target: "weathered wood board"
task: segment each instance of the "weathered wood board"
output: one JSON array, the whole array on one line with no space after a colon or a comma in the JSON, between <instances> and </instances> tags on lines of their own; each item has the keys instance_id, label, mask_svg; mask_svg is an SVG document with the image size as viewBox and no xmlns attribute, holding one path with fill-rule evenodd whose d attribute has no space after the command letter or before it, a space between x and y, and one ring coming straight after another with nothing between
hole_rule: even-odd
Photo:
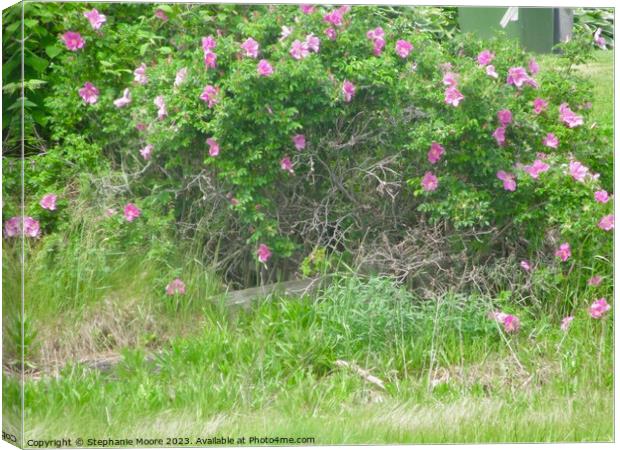
<instances>
[{"instance_id":1,"label":"weathered wood board","mask_svg":"<svg viewBox=\"0 0 620 450\"><path fill-rule=\"evenodd\" d=\"M242 306L246 307L250 305L253 300L273 294L277 293L288 296L301 296L309 294L315 291L326 279L318 277L316 278L309 278L301 280L295 280L279 283L272 284L241 290L229 292L225 294L225 302L227 306Z\"/></svg>"}]
</instances>

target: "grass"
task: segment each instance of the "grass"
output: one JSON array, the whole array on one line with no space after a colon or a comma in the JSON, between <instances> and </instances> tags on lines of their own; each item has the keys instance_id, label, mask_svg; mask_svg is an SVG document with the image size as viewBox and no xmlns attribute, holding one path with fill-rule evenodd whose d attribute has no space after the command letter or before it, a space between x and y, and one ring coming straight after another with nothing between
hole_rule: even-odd
<instances>
[{"instance_id":1,"label":"grass","mask_svg":"<svg viewBox=\"0 0 620 450\"><path fill-rule=\"evenodd\" d=\"M431 302L411 302L407 293L393 286L388 279L347 279L334 291L327 290L319 303L314 299L266 299L250 309L230 313L214 305L204 308L199 335L173 339L153 363L145 362L143 351L125 350L123 363L110 373L93 372L78 365L65 367L61 377L26 384L26 438L46 439L66 435L99 437L147 436L152 437L182 436L192 439L212 435L315 437L315 444L346 443L585 441L610 441L613 437L612 407L613 363L611 320L593 321L582 312L567 335L559 331L557 324L542 318L528 320L526 311L517 311L524 320L524 331L518 336L504 336L491 321L482 319L474 306L482 299L450 295ZM337 358L354 362L385 382L386 390L381 390L352 371L334 365ZM14 402L15 388L5 393L4 402ZM343 342L349 332L361 338L353 343ZM393 321L393 326L377 330L376 326Z\"/></svg>"},{"instance_id":2,"label":"grass","mask_svg":"<svg viewBox=\"0 0 620 450\"><path fill-rule=\"evenodd\" d=\"M576 291L565 294L580 303L569 333L559 331L559 315L542 313L541 309L511 304L507 299L449 293L424 301L395 286L388 278L335 277L330 287L309 298L266 298L247 310L228 311L216 302L219 282L199 261L161 248L159 255L110 251L93 213L86 212L66 232L81 239L51 242L31 260L26 273L27 295L26 314L29 374L25 387L25 439L47 439L65 436L102 438L167 437L174 436L192 439L219 436L314 437L314 444L539 442L611 441L613 437L613 318L595 321L584 311L589 301ZM613 135L613 101L609 91L613 69L612 52L597 52L595 62L581 68L594 82L593 113L596 121ZM3 290L6 317L15 317L19 307L19 274L12 248L5 244ZM14 376L3 374L4 430L18 435L20 385ZM81 365L64 361L122 351L124 361L109 373L92 371ZM521 317L522 329L518 335L505 335L486 315L497 307ZM180 302L166 298L161 292L180 261L184 261L183 277L190 289ZM20 322L5 322L4 352L10 359L17 360ZM384 391L357 374L334 364L339 359L354 363L385 383ZM59 377L32 375L62 365ZM155 361L145 361L145 354L156 353ZM543 64L552 64L552 58L543 58Z\"/></svg>"},{"instance_id":3,"label":"grass","mask_svg":"<svg viewBox=\"0 0 620 450\"><path fill-rule=\"evenodd\" d=\"M610 96L610 89L613 84L613 79L614 63L613 59L614 55L614 51L597 51L592 62L579 68L581 72L589 78L593 86L593 116L594 120L610 131L610 136L613 132L613 115L614 111L613 96Z\"/></svg>"}]
</instances>

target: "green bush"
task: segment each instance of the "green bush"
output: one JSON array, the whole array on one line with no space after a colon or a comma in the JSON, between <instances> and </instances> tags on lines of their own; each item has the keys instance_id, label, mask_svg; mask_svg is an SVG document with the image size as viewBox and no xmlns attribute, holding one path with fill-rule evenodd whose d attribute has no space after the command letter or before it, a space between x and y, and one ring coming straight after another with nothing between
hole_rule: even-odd
<instances>
[{"instance_id":1,"label":"green bush","mask_svg":"<svg viewBox=\"0 0 620 450\"><path fill-rule=\"evenodd\" d=\"M260 270L254 255L259 244L267 244L274 252L272 263L281 268L301 259L316 247L355 253L365 239L399 239L402 230L427 223L445 224L447 232L475 236L464 243L471 257L502 255L507 250L519 258L543 257L550 262L559 243L567 241L574 247L573 258L581 267L611 255L611 238L596 225L612 206L594 202L593 191L604 188L611 192L609 166L599 153L600 137L589 125L590 84L572 68L589 57L591 35L584 34L561 46L563 57L555 68L536 74L532 67L523 86L507 84L508 71L527 67L533 57L502 36L485 43L466 35L438 41L438 34L422 24L416 8L353 7L336 9L319 5L308 15L295 6L177 5L109 5L102 11L108 19L99 30L92 30L81 9L62 10L63 29L81 33L86 44L76 52L65 48L53 58L45 105L49 115L46 122L52 146L26 169L27 213L42 218L45 235L62 228L67 216L77 213L71 200L51 217L35 204L42 194L53 191L70 200L73 180L82 176L90 198L103 210L133 202L145 211L142 220L132 223L131 237L110 224L110 232L126 246L137 245L152 232L151 219L180 226L178 237L199 239L212 255L227 253L239 272ZM320 48L297 60L291 55L292 42L307 40L310 35L320 38ZM577 183L565 171L573 159L602 174ZM570 128L558 118L562 103L583 118L583 125ZM206 67L201 38L209 36L215 41L216 67ZM366 33L381 26L387 43L378 57ZM476 60L482 50L491 50L497 78L490 77ZM505 126L505 143L497 144L498 111L511 110L512 122ZM96 103L87 105L77 93L88 81L99 89ZM550 167L535 180L522 168L542 158ZM261 45L258 58L244 56L241 45L249 36ZM446 100L447 84L453 83L464 99L452 106ZM433 142L446 149L439 161L432 165L427 154ZM506 190L496 175L502 170L515 179L516 191ZM403 58L394 50L398 39L412 43L413 51ZM215 88L217 103L211 105L199 98L207 86ZM256 69L260 58L269 61L274 73L262 77ZM423 190L422 182L430 171L437 178L437 190ZM560 141L557 148L544 147L541 140L550 132ZM148 83L136 83L133 71L144 64ZM540 115L532 110L535 98L543 98L549 105ZM297 151L291 138L298 133L306 137L305 149ZM132 102L120 109L115 103L129 88ZM346 80L356 87L349 102L342 90ZM211 157L209 139L217 140L220 154ZM175 87L175 79L182 68L188 70L185 81ZM342 19L337 26L325 22L327 13ZM145 160L139 151L152 144L151 159ZM8 175L8 187L17 187L17 173ZM168 16L165 22L153 14L159 7ZM327 28L336 29L334 41L325 35ZM283 27L293 27L289 36L281 37ZM17 208L10 204L6 214L14 214ZM166 108L155 105L161 97ZM209 237L219 235L216 245Z\"/></svg>"}]
</instances>

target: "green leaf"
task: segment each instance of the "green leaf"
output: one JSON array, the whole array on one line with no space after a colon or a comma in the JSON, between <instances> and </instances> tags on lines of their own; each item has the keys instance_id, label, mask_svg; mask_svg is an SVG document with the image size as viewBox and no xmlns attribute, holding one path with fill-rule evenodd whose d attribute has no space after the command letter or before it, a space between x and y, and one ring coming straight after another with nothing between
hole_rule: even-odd
<instances>
[{"instance_id":1,"label":"green leaf","mask_svg":"<svg viewBox=\"0 0 620 450\"><path fill-rule=\"evenodd\" d=\"M173 11L171 7L171 6L164 4L156 6L158 7L156 8L161 10L167 13L172 13Z\"/></svg>"},{"instance_id":2,"label":"green leaf","mask_svg":"<svg viewBox=\"0 0 620 450\"><path fill-rule=\"evenodd\" d=\"M62 52L62 50L59 46L55 45L50 45L45 48L45 51L49 58L52 59Z\"/></svg>"},{"instance_id":3,"label":"green leaf","mask_svg":"<svg viewBox=\"0 0 620 450\"><path fill-rule=\"evenodd\" d=\"M34 28L38 23L39 22L35 19L25 19L24 22L24 27L27 28Z\"/></svg>"},{"instance_id":4,"label":"green leaf","mask_svg":"<svg viewBox=\"0 0 620 450\"><path fill-rule=\"evenodd\" d=\"M24 64L32 68L39 73L43 73L49 64L49 61L36 55L31 50L25 49L26 56L25 54Z\"/></svg>"},{"instance_id":5,"label":"green leaf","mask_svg":"<svg viewBox=\"0 0 620 450\"><path fill-rule=\"evenodd\" d=\"M3 34L6 33L6 35L4 36L5 40L8 35L12 35L18 28L20 26L20 22L18 21L15 22L11 24L6 27Z\"/></svg>"}]
</instances>

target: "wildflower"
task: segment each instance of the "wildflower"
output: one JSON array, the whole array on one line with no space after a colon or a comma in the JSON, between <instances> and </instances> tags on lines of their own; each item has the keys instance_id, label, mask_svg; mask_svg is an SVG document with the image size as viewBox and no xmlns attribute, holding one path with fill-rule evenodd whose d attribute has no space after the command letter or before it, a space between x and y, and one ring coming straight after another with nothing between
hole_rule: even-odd
<instances>
[{"instance_id":1,"label":"wildflower","mask_svg":"<svg viewBox=\"0 0 620 450\"><path fill-rule=\"evenodd\" d=\"M206 52L213 50L217 46L217 42L213 36L210 35L206 37L202 37L201 41L202 45L203 51Z\"/></svg>"},{"instance_id":2,"label":"wildflower","mask_svg":"<svg viewBox=\"0 0 620 450\"><path fill-rule=\"evenodd\" d=\"M583 124L583 117L576 114L571 110L567 103L562 103L559 108L560 112L560 120L566 124L569 128L573 128L579 126Z\"/></svg>"},{"instance_id":3,"label":"wildflower","mask_svg":"<svg viewBox=\"0 0 620 450\"><path fill-rule=\"evenodd\" d=\"M330 27L331 28L327 28L324 32L328 38L328 39L333 40L334 40L338 37L337 36L336 30Z\"/></svg>"},{"instance_id":4,"label":"wildflower","mask_svg":"<svg viewBox=\"0 0 620 450\"><path fill-rule=\"evenodd\" d=\"M306 144L306 140L305 135L301 134L298 134L294 136L293 135L292 140L296 149L298 150L302 150L305 148Z\"/></svg>"},{"instance_id":5,"label":"wildflower","mask_svg":"<svg viewBox=\"0 0 620 450\"><path fill-rule=\"evenodd\" d=\"M558 138L552 133L548 133L543 140L543 145L544 145L551 148L557 149L559 142Z\"/></svg>"},{"instance_id":6,"label":"wildflower","mask_svg":"<svg viewBox=\"0 0 620 450\"><path fill-rule=\"evenodd\" d=\"M152 144L148 144L143 148L139 150L140 153L144 160L150 160L152 151L154 147Z\"/></svg>"},{"instance_id":7,"label":"wildflower","mask_svg":"<svg viewBox=\"0 0 620 450\"><path fill-rule=\"evenodd\" d=\"M188 72L186 67L183 67L177 71L175 76L174 87L178 87L185 82Z\"/></svg>"},{"instance_id":8,"label":"wildflower","mask_svg":"<svg viewBox=\"0 0 620 450\"><path fill-rule=\"evenodd\" d=\"M63 33L62 38L67 48L71 51L76 51L83 48L85 44L85 42L80 33L76 32L70 31Z\"/></svg>"},{"instance_id":9,"label":"wildflower","mask_svg":"<svg viewBox=\"0 0 620 450\"><path fill-rule=\"evenodd\" d=\"M513 67L509 69L507 79L507 84L511 84L520 89L522 88L524 84L528 84L534 87L538 87L537 83L527 74L526 70L522 67Z\"/></svg>"},{"instance_id":10,"label":"wildflower","mask_svg":"<svg viewBox=\"0 0 620 450\"><path fill-rule=\"evenodd\" d=\"M538 64L534 58L531 58L528 64L528 69L530 74L532 75L536 75L540 70L540 68Z\"/></svg>"},{"instance_id":11,"label":"wildflower","mask_svg":"<svg viewBox=\"0 0 620 450\"><path fill-rule=\"evenodd\" d=\"M438 180L436 176L434 174L429 171L427 171L422 179L421 183L424 190L428 192L431 192L436 190L438 186Z\"/></svg>"},{"instance_id":12,"label":"wildflower","mask_svg":"<svg viewBox=\"0 0 620 450\"><path fill-rule=\"evenodd\" d=\"M181 279L177 278L172 281L166 286L166 294L169 296L177 295L177 294L181 295L185 294L186 287L184 283Z\"/></svg>"},{"instance_id":13,"label":"wildflower","mask_svg":"<svg viewBox=\"0 0 620 450\"><path fill-rule=\"evenodd\" d=\"M502 126L506 126L512 122L512 115L511 111L507 109L503 109L498 112L497 115L499 121Z\"/></svg>"},{"instance_id":14,"label":"wildflower","mask_svg":"<svg viewBox=\"0 0 620 450\"><path fill-rule=\"evenodd\" d=\"M516 186L515 175L513 174L508 173L502 170L499 170L496 175L498 179L500 179L503 183L503 188L506 190L510 191L514 191L516 190Z\"/></svg>"},{"instance_id":15,"label":"wildflower","mask_svg":"<svg viewBox=\"0 0 620 450\"><path fill-rule=\"evenodd\" d=\"M570 245L567 243L562 243L558 249L555 253L555 256L561 259L562 263L563 262L567 261L570 257L571 256L571 252Z\"/></svg>"},{"instance_id":16,"label":"wildflower","mask_svg":"<svg viewBox=\"0 0 620 450\"><path fill-rule=\"evenodd\" d=\"M90 23L91 27L96 30L100 29L102 25L106 22L106 16L102 14L101 15L97 9L93 9L90 11L84 12L83 15L87 18Z\"/></svg>"},{"instance_id":17,"label":"wildflower","mask_svg":"<svg viewBox=\"0 0 620 450\"><path fill-rule=\"evenodd\" d=\"M444 85L454 87L456 87L458 83L456 76L457 75L452 72L446 72L443 77L442 81Z\"/></svg>"},{"instance_id":18,"label":"wildflower","mask_svg":"<svg viewBox=\"0 0 620 450\"><path fill-rule=\"evenodd\" d=\"M257 71L259 75L264 76L268 76L274 73L273 68L267 60L263 59L261 60L260 60L257 66Z\"/></svg>"},{"instance_id":19,"label":"wildflower","mask_svg":"<svg viewBox=\"0 0 620 450\"><path fill-rule=\"evenodd\" d=\"M598 275L595 275L589 279L587 283L589 286L593 286L594 287L599 286L602 281L602 277Z\"/></svg>"},{"instance_id":20,"label":"wildflower","mask_svg":"<svg viewBox=\"0 0 620 450\"><path fill-rule=\"evenodd\" d=\"M138 131L145 131L147 128L146 124L142 123L137 123L136 126L135 126Z\"/></svg>"},{"instance_id":21,"label":"wildflower","mask_svg":"<svg viewBox=\"0 0 620 450\"><path fill-rule=\"evenodd\" d=\"M516 333L519 331L520 327L520 320L516 316L508 314L503 320L502 322L506 333Z\"/></svg>"},{"instance_id":22,"label":"wildflower","mask_svg":"<svg viewBox=\"0 0 620 450\"><path fill-rule=\"evenodd\" d=\"M304 42L298 40L294 40L291 46L290 53L294 59L299 60L306 58L309 54L308 45Z\"/></svg>"},{"instance_id":23,"label":"wildflower","mask_svg":"<svg viewBox=\"0 0 620 450\"><path fill-rule=\"evenodd\" d=\"M217 66L217 54L213 52L210 50L204 52L204 62L205 66L207 69L212 68L216 68Z\"/></svg>"},{"instance_id":24,"label":"wildflower","mask_svg":"<svg viewBox=\"0 0 620 450\"><path fill-rule=\"evenodd\" d=\"M308 35L307 36L305 42L306 45L309 50L313 52L318 53L319 52L320 44L320 39L312 33Z\"/></svg>"},{"instance_id":25,"label":"wildflower","mask_svg":"<svg viewBox=\"0 0 620 450\"><path fill-rule=\"evenodd\" d=\"M23 218L23 235L26 237L30 237L37 238L40 234L40 226L39 222L31 217L27 216ZM5 222L5 237L16 237L21 235L22 223L22 217L12 217Z\"/></svg>"},{"instance_id":26,"label":"wildflower","mask_svg":"<svg viewBox=\"0 0 620 450\"><path fill-rule=\"evenodd\" d=\"M613 229L614 227L614 214L604 216L600 221L599 220L598 227L605 231L609 231Z\"/></svg>"},{"instance_id":27,"label":"wildflower","mask_svg":"<svg viewBox=\"0 0 620 450\"><path fill-rule=\"evenodd\" d=\"M530 262L526 260L522 260L520 263L521 268L526 271L528 272L531 271L531 267Z\"/></svg>"},{"instance_id":28,"label":"wildflower","mask_svg":"<svg viewBox=\"0 0 620 450\"><path fill-rule=\"evenodd\" d=\"M113 104L118 108L122 108L127 105L131 102L131 98L130 91L127 87L123 92L123 96L113 101Z\"/></svg>"},{"instance_id":29,"label":"wildflower","mask_svg":"<svg viewBox=\"0 0 620 450\"><path fill-rule=\"evenodd\" d=\"M569 164L569 173L575 180L583 183L588 172L588 169L578 161L571 161Z\"/></svg>"},{"instance_id":30,"label":"wildflower","mask_svg":"<svg viewBox=\"0 0 620 450\"><path fill-rule=\"evenodd\" d=\"M42 208L53 211L54 210L56 210L56 206L57 196L54 194L47 194L42 197L42 198L39 203Z\"/></svg>"},{"instance_id":31,"label":"wildflower","mask_svg":"<svg viewBox=\"0 0 620 450\"><path fill-rule=\"evenodd\" d=\"M537 179L539 176L539 174L548 171L550 166L539 159L537 159L530 165L524 166L524 170L533 178Z\"/></svg>"},{"instance_id":32,"label":"wildflower","mask_svg":"<svg viewBox=\"0 0 620 450\"><path fill-rule=\"evenodd\" d=\"M303 14L311 14L313 11L314 13L314 6L309 4L301 4L300 6L300 10L301 10Z\"/></svg>"},{"instance_id":33,"label":"wildflower","mask_svg":"<svg viewBox=\"0 0 620 450\"><path fill-rule=\"evenodd\" d=\"M409 42L405 40L398 40L395 46L395 50L398 56L402 58L406 58L410 54L413 49L413 45Z\"/></svg>"},{"instance_id":34,"label":"wildflower","mask_svg":"<svg viewBox=\"0 0 620 450\"><path fill-rule=\"evenodd\" d=\"M342 90L345 102L351 102L352 99L355 94L356 90L355 85L351 82L345 79L342 86Z\"/></svg>"},{"instance_id":35,"label":"wildflower","mask_svg":"<svg viewBox=\"0 0 620 450\"><path fill-rule=\"evenodd\" d=\"M252 38L247 38L241 45L241 47L245 53L244 52L244 56L253 58L257 58L258 56L259 49L259 45L257 41L256 41Z\"/></svg>"},{"instance_id":36,"label":"wildflower","mask_svg":"<svg viewBox=\"0 0 620 450\"><path fill-rule=\"evenodd\" d=\"M134 80L140 84L144 85L148 82L148 78L146 75L146 66L143 62L138 68L134 70Z\"/></svg>"},{"instance_id":37,"label":"wildflower","mask_svg":"<svg viewBox=\"0 0 620 450\"><path fill-rule=\"evenodd\" d=\"M562 319L560 327L561 330L567 332L574 318L573 316L567 316Z\"/></svg>"},{"instance_id":38,"label":"wildflower","mask_svg":"<svg viewBox=\"0 0 620 450\"><path fill-rule=\"evenodd\" d=\"M168 21L169 19L168 17L163 10L159 9L157 9L154 14L157 18L164 22Z\"/></svg>"},{"instance_id":39,"label":"wildflower","mask_svg":"<svg viewBox=\"0 0 620 450\"><path fill-rule=\"evenodd\" d=\"M24 236L36 238L40 235L40 226L39 222L31 217L27 216L24 219Z\"/></svg>"},{"instance_id":40,"label":"wildflower","mask_svg":"<svg viewBox=\"0 0 620 450\"><path fill-rule=\"evenodd\" d=\"M488 317L492 320L496 321L497 323L502 324L506 333L515 333L519 331L520 325L520 320L516 316L508 314L498 311L494 311L489 313Z\"/></svg>"},{"instance_id":41,"label":"wildflower","mask_svg":"<svg viewBox=\"0 0 620 450\"><path fill-rule=\"evenodd\" d=\"M495 69L496 68L492 65L488 65L486 68L486 74L491 77L497 79L499 76Z\"/></svg>"},{"instance_id":42,"label":"wildflower","mask_svg":"<svg viewBox=\"0 0 620 450\"><path fill-rule=\"evenodd\" d=\"M324 21L333 25L334 26L339 27L343 25L343 14L344 14L340 8L335 10L334 10L327 14L323 16Z\"/></svg>"},{"instance_id":43,"label":"wildflower","mask_svg":"<svg viewBox=\"0 0 620 450\"><path fill-rule=\"evenodd\" d=\"M592 303L592 304L588 310L590 316L595 319L599 319L603 317L605 313L609 311L611 307L607 302L605 298L601 298Z\"/></svg>"},{"instance_id":44,"label":"wildflower","mask_svg":"<svg viewBox=\"0 0 620 450\"><path fill-rule=\"evenodd\" d=\"M294 174L293 165L293 164L291 160L288 156L285 156L285 157L281 159L280 164L281 169L290 173L290 174Z\"/></svg>"},{"instance_id":45,"label":"wildflower","mask_svg":"<svg viewBox=\"0 0 620 450\"><path fill-rule=\"evenodd\" d=\"M444 100L446 104L453 105L451 106L457 107L464 98L464 96L460 93L456 87L450 86L445 91L445 96Z\"/></svg>"},{"instance_id":46,"label":"wildflower","mask_svg":"<svg viewBox=\"0 0 620 450\"><path fill-rule=\"evenodd\" d=\"M385 41L383 38L379 38L373 41L373 54L376 56L380 56L385 45Z\"/></svg>"},{"instance_id":47,"label":"wildflower","mask_svg":"<svg viewBox=\"0 0 620 450\"><path fill-rule=\"evenodd\" d=\"M284 40L292 33L293 29L292 27L282 26L281 29L281 34L279 40L279 41L283 41Z\"/></svg>"},{"instance_id":48,"label":"wildflower","mask_svg":"<svg viewBox=\"0 0 620 450\"><path fill-rule=\"evenodd\" d=\"M367 38L373 42L373 54L376 56L380 56L381 52L385 45L384 35L384 31L381 26L370 30L366 33Z\"/></svg>"},{"instance_id":49,"label":"wildflower","mask_svg":"<svg viewBox=\"0 0 620 450\"><path fill-rule=\"evenodd\" d=\"M125 219L129 222L131 222L137 218L141 215L141 211L140 210L136 205L132 203L129 203L125 206L124 211L124 215Z\"/></svg>"},{"instance_id":50,"label":"wildflower","mask_svg":"<svg viewBox=\"0 0 620 450\"><path fill-rule=\"evenodd\" d=\"M602 35L601 37L602 29L598 27L594 34L593 39L594 43L600 48L602 49L606 49L606 41L605 39Z\"/></svg>"},{"instance_id":51,"label":"wildflower","mask_svg":"<svg viewBox=\"0 0 620 450\"><path fill-rule=\"evenodd\" d=\"M445 151L443 147L439 144L435 142L432 142L430 149L428 153L428 159L431 164L434 164L438 162L441 158Z\"/></svg>"},{"instance_id":52,"label":"wildflower","mask_svg":"<svg viewBox=\"0 0 620 450\"><path fill-rule=\"evenodd\" d=\"M262 263L266 263L271 257L272 256L272 252L271 251L267 245L261 243L258 248L257 253L258 260Z\"/></svg>"},{"instance_id":53,"label":"wildflower","mask_svg":"<svg viewBox=\"0 0 620 450\"><path fill-rule=\"evenodd\" d=\"M541 98L536 98L533 103L534 111L536 114L540 114L547 109L548 105L547 101Z\"/></svg>"},{"instance_id":54,"label":"wildflower","mask_svg":"<svg viewBox=\"0 0 620 450\"><path fill-rule=\"evenodd\" d=\"M491 52L490 51L486 49L479 53L477 57L477 61L480 66L485 66L489 64L494 59L495 55Z\"/></svg>"},{"instance_id":55,"label":"wildflower","mask_svg":"<svg viewBox=\"0 0 620 450\"><path fill-rule=\"evenodd\" d=\"M83 87L79 90L79 94L85 103L90 104L95 104L98 100L99 95L99 91L91 82L86 82Z\"/></svg>"},{"instance_id":56,"label":"wildflower","mask_svg":"<svg viewBox=\"0 0 620 450\"><path fill-rule=\"evenodd\" d=\"M209 108L211 108L219 102L217 96L219 89L211 85L207 85L203 90L199 98L206 102L207 102Z\"/></svg>"},{"instance_id":57,"label":"wildflower","mask_svg":"<svg viewBox=\"0 0 620 450\"><path fill-rule=\"evenodd\" d=\"M373 41L377 39L383 39L384 37L384 31L381 27L377 27L377 28L370 30L366 33L367 38Z\"/></svg>"},{"instance_id":58,"label":"wildflower","mask_svg":"<svg viewBox=\"0 0 620 450\"><path fill-rule=\"evenodd\" d=\"M213 138L208 138L206 142L209 146L209 155L213 157L215 157L219 155L220 151L219 143Z\"/></svg>"},{"instance_id":59,"label":"wildflower","mask_svg":"<svg viewBox=\"0 0 620 450\"><path fill-rule=\"evenodd\" d=\"M158 108L158 119L161 120L167 116L167 112L164 97L160 95L156 97L155 96L154 103Z\"/></svg>"},{"instance_id":60,"label":"wildflower","mask_svg":"<svg viewBox=\"0 0 620 450\"><path fill-rule=\"evenodd\" d=\"M499 126L492 134L496 141L499 146L503 146L505 143L505 133L506 127L502 126Z\"/></svg>"},{"instance_id":61,"label":"wildflower","mask_svg":"<svg viewBox=\"0 0 620 450\"><path fill-rule=\"evenodd\" d=\"M6 237L15 237L20 234L21 224L21 217L13 217L5 221L4 232Z\"/></svg>"},{"instance_id":62,"label":"wildflower","mask_svg":"<svg viewBox=\"0 0 620 450\"><path fill-rule=\"evenodd\" d=\"M488 317L490 319L499 322L497 323L502 323L507 316L507 314L499 311L491 311L493 312L489 312Z\"/></svg>"},{"instance_id":63,"label":"wildflower","mask_svg":"<svg viewBox=\"0 0 620 450\"><path fill-rule=\"evenodd\" d=\"M606 190L599 190L594 193L594 197L597 202L602 203L607 203L609 200L609 196Z\"/></svg>"}]
</instances>

